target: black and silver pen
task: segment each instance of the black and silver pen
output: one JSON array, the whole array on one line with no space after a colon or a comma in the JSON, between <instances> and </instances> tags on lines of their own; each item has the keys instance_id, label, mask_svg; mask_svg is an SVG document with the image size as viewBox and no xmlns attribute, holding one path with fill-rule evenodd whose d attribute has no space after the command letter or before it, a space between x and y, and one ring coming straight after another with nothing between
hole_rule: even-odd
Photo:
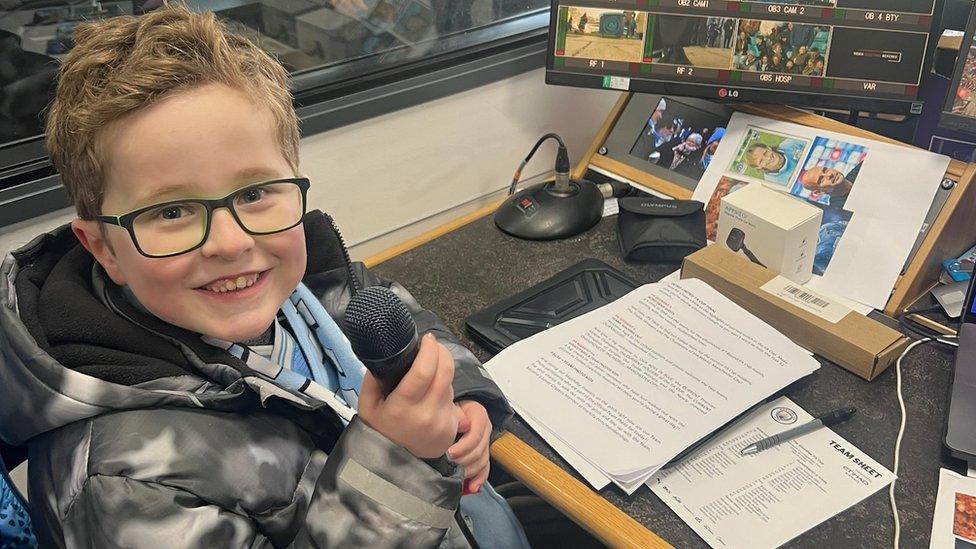
<instances>
[{"instance_id":1,"label":"black and silver pen","mask_svg":"<svg viewBox=\"0 0 976 549\"><path fill-rule=\"evenodd\" d=\"M829 427L847 420L857 411L853 406L832 411L822 415L814 419L809 422L778 434L760 440L744 448L740 451L741 455L751 455L767 449L779 444L806 434L822 427Z\"/></svg>"}]
</instances>

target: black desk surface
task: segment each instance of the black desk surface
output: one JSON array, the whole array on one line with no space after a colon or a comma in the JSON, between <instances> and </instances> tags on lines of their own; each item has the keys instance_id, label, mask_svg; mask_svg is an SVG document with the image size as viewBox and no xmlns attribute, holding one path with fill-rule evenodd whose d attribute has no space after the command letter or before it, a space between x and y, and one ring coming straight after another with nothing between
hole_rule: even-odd
<instances>
[{"instance_id":1,"label":"black desk surface","mask_svg":"<svg viewBox=\"0 0 976 549\"><path fill-rule=\"evenodd\" d=\"M484 361L490 357L465 334L464 321L468 315L501 299L529 287L588 257L604 260L639 281L652 282L675 270L675 266L626 264L620 256L616 235L616 217L608 218L583 235L559 242L531 242L514 239L497 230L488 216L374 267L374 272L405 285L423 305L437 314ZM902 524L902 547L928 547L940 466L962 471L963 463L944 456L941 441L953 352L930 345L917 347L904 361L903 385L908 413L907 427L902 446L897 496ZM871 383L826 362L815 374L791 387L786 394L813 415L848 405L857 406L858 414L850 421L835 427L835 431L890 469L893 465L893 448L899 422L894 365ZM793 541L788 547L877 547L892 546L893 522L886 488ZM645 486L629 497L611 484L599 494L672 544L681 547L708 547L697 535ZM518 419L508 429L550 460L581 478L533 431Z\"/></svg>"}]
</instances>

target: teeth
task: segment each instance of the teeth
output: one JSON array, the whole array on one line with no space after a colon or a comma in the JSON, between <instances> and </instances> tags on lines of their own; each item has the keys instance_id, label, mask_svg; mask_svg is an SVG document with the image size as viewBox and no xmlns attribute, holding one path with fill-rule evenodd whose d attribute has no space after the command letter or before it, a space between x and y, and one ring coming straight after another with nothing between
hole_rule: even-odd
<instances>
[{"instance_id":1,"label":"teeth","mask_svg":"<svg viewBox=\"0 0 976 549\"><path fill-rule=\"evenodd\" d=\"M251 286L255 283L258 276L256 273L252 275L238 277L235 279L225 279L217 281L207 286L206 289L216 293L224 293L243 289Z\"/></svg>"}]
</instances>

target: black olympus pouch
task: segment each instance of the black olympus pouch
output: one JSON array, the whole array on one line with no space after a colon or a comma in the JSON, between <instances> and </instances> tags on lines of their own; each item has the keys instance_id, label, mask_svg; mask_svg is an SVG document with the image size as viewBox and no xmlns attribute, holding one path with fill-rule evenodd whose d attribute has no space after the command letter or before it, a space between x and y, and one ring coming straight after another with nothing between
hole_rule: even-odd
<instances>
[{"instance_id":1,"label":"black olympus pouch","mask_svg":"<svg viewBox=\"0 0 976 549\"><path fill-rule=\"evenodd\" d=\"M626 197L619 199L618 230L622 254L626 260L641 262L679 262L686 256L706 246L705 227L705 216L702 202L688 200L670 200L651 197Z\"/></svg>"}]
</instances>

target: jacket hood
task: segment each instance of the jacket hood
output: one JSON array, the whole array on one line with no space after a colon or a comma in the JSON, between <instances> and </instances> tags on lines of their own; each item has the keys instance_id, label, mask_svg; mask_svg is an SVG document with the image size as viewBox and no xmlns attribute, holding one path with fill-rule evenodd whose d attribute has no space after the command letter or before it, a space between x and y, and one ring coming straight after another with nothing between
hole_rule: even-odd
<instances>
[{"instance_id":1,"label":"jacket hood","mask_svg":"<svg viewBox=\"0 0 976 549\"><path fill-rule=\"evenodd\" d=\"M241 380L246 365L228 353L204 343L198 335L165 323L130 304L66 225L38 237L6 257L0 269L0 439L17 446L32 437L76 421L118 410L169 406L232 409L244 399L247 388ZM349 265L341 239L326 214L314 210L304 220L308 253L306 277Z\"/></svg>"}]
</instances>

